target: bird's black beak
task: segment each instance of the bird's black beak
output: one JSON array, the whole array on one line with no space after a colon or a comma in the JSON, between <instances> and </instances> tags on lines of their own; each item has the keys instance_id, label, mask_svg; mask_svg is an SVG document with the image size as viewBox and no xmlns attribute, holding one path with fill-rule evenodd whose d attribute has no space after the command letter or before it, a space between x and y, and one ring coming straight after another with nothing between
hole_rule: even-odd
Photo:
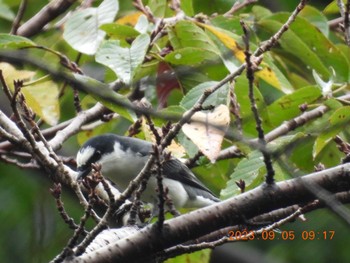
<instances>
[{"instance_id":1,"label":"bird's black beak","mask_svg":"<svg viewBox=\"0 0 350 263\"><path fill-rule=\"evenodd\" d=\"M88 167L81 166L83 167L78 167L77 172L78 172L77 181L82 181L91 171L91 166L86 166Z\"/></svg>"}]
</instances>

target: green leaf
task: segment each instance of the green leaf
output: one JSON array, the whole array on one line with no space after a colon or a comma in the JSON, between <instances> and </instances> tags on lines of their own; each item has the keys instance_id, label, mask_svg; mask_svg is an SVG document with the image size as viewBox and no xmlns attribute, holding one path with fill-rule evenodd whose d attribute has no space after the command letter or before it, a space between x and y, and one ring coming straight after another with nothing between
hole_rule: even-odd
<instances>
[{"instance_id":1,"label":"green leaf","mask_svg":"<svg viewBox=\"0 0 350 263\"><path fill-rule=\"evenodd\" d=\"M284 51L293 55L303 63L306 69L307 74L310 74L313 69L325 79L329 79L332 73L329 68L333 68L336 73L335 81L343 82L348 80L350 72L350 66L348 61L341 51L334 45L313 25L304 18L299 17L293 22L288 31L285 32L279 42ZM258 24L261 30L268 32L269 35L275 33L282 25L288 19L289 15L285 13L278 13L259 21Z\"/></svg>"},{"instance_id":2,"label":"green leaf","mask_svg":"<svg viewBox=\"0 0 350 263\"><path fill-rule=\"evenodd\" d=\"M106 33L99 29L101 25L112 22L117 13L119 9L119 4L117 0L104 0L99 7L95 8L89 8L78 11L71 16L67 21L65 25L65 29L63 35L64 39L75 49L80 52L90 55L95 54L100 44L104 38Z\"/></svg>"},{"instance_id":3,"label":"green leaf","mask_svg":"<svg viewBox=\"0 0 350 263\"><path fill-rule=\"evenodd\" d=\"M224 51L221 56L220 56L226 66L229 70L231 72L235 71L238 66L245 62L245 57L244 50L240 46L238 41L241 37L234 34L226 30L209 25L205 24L200 24L205 28L211 33L213 33L209 35L218 39L221 43L221 45L218 42L219 49ZM273 87L284 92L285 93L289 93L293 91L292 87L288 81L281 72L274 64L271 56L266 55L263 62L260 65L260 70L255 73L256 77L262 79ZM226 54L231 54L227 50L228 48L234 55L235 60ZM226 50L221 46L222 44L227 48ZM255 48L253 44L251 48ZM219 41L215 41L216 43Z\"/></svg>"},{"instance_id":4,"label":"green leaf","mask_svg":"<svg viewBox=\"0 0 350 263\"><path fill-rule=\"evenodd\" d=\"M313 102L318 99L321 95L320 89L315 86L306 87L296 90L294 93L286 95L281 98L277 100L267 107L268 115L269 115L270 123L273 127L280 125L283 121L291 119L301 114L299 107L301 104L305 103L309 104Z\"/></svg>"},{"instance_id":5,"label":"green leaf","mask_svg":"<svg viewBox=\"0 0 350 263\"><path fill-rule=\"evenodd\" d=\"M165 16L167 5L167 1L165 0L150 0L147 5L151 10L153 15L156 17L160 18L164 18Z\"/></svg>"},{"instance_id":6,"label":"green leaf","mask_svg":"<svg viewBox=\"0 0 350 263\"><path fill-rule=\"evenodd\" d=\"M90 77L77 74L74 74L74 77L81 82L88 85L84 87L93 87L93 89L88 89L85 91L95 99L111 110L119 114L126 119L134 122L135 118L134 114L125 107L125 105L131 105L130 101L125 97L115 92L109 88L109 86ZM115 103L114 101L119 101L120 104Z\"/></svg>"},{"instance_id":7,"label":"green leaf","mask_svg":"<svg viewBox=\"0 0 350 263\"><path fill-rule=\"evenodd\" d=\"M211 81L200 84L189 91L182 100L181 99L180 105L186 109L190 109L197 101L202 95L204 91L214 86L219 82L212 81ZM210 105L215 106L222 104L227 105L229 97L229 86L230 85L226 84L220 88L210 95L207 99L203 105L205 107Z\"/></svg>"},{"instance_id":8,"label":"green leaf","mask_svg":"<svg viewBox=\"0 0 350 263\"><path fill-rule=\"evenodd\" d=\"M331 3L326 6L323 12L328 15L333 14L338 14L340 13L339 8L337 4L337 0L333 0ZM342 0L342 1L344 5L346 4L346 0Z\"/></svg>"},{"instance_id":9,"label":"green leaf","mask_svg":"<svg viewBox=\"0 0 350 263\"><path fill-rule=\"evenodd\" d=\"M103 43L98 51L96 55L96 61L112 69L121 80L126 84L130 84L134 76L137 69L142 63L146 54L150 40L149 36L146 34L141 34L134 40L130 48L125 48L120 46L118 41L110 40Z\"/></svg>"},{"instance_id":10,"label":"green leaf","mask_svg":"<svg viewBox=\"0 0 350 263\"><path fill-rule=\"evenodd\" d=\"M317 138L314 145L313 152L313 156L315 159L318 155L324 148L326 146L331 142L334 137L344 129L344 126L348 124L350 120L350 106L345 106L338 109L330 116L329 120L329 124Z\"/></svg>"},{"instance_id":11,"label":"green leaf","mask_svg":"<svg viewBox=\"0 0 350 263\"><path fill-rule=\"evenodd\" d=\"M249 188L253 181L259 177L262 180L264 173L263 169L264 167L263 157L260 151L252 151L248 156L240 161L235 169L234 173L230 176L230 180L227 183L227 187L222 190L220 194L221 198L226 199L234 196L240 194L240 190L236 184L236 182L240 180L244 180L247 188Z\"/></svg>"},{"instance_id":12,"label":"green leaf","mask_svg":"<svg viewBox=\"0 0 350 263\"><path fill-rule=\"evenodd\" d=\"M254 15L256 20L260 20L271 15L273 13L268 9L258 5L254 5L252 9L252 11Z\"/></svg>"},{"instance_id":13,"label":"green leaf","mask_svg":"<svg viewBox=\"0 0 350 263\"><path fill-rule=\"evenodd\" d=\"M240 194L240 190L236 184L236 182L240 180L244 180L246 186L246 190L249 190L261 184L264 180L264 176L266 172L265 165L261 151L254 150L245 158L240 161L231 175L229 180L225 189L222 190L220 195L224 199ZM287 136L281 137L268 144L267 149L273 153L281 151L283 152L293 144L304 137L304 134L300 133L296 133L298 134ZM283 170L284 175L280 174L276 176L281 180L285 179L286 175ZM282 172L283 169L273 162L273 166L276 167L279 172Z\"/></svg>"},{"instance_id":14,"label":"green leaf","mask_svg":"<svg viewBox=\"0 0 350 263\"><path fill-rule=\"evenodd\" d=\"M121 39L129 38L133 38L137 37L140 33L132 27L130 26L119 24L112 23L108 23L101 26L100 29L104 31L110 36L114 38Z\"/></svg>"},{"instance_id":15,"label":"green leaf","mask_svg":"<svg viewBox=\"0 0 350 263\"><path fill-rule=\"evenodd\" d=\"M189 0L185 1L180 1L181 10L183 10L183 11L186 15L190 17L194 16L195 13L194 12L193 7L192 0Z\"/></svg>"},{"instance_id":16,"label":"green leaf","mask_svg":"<svg viewBox=\"0 0 350 263\"><path fill-rule=\"evenodd\" d=\"M4 48L3 49L7 48L20 49L20 48L33 47L38 46L32 41L24 37L13 35L5 34L1 33L0 36L0 48Z\"/></svg>"},{"instance_id":17,"label":"green leaf","mask_svg":"<svg viewBox=\"0 0 350 263\"><path fill-rule=\"evenodd\" d=\"M329 78L328 70L319 58L305 43L303 38L301 38L295 33L291 30L288 30L282 37L279 42L284 50L293 54L299 58L306 65L311 69L315 69L323 75ZM270 33L273 34L282 27L283 24L277 21L271 20L271 16L269 19L264 19L259 22L259 26Z\"/></svg>"},{"instance_id":18,"label":"green leaf","mask_svg":"<svg viewBox=\"0 0 350 263\"><path fill-rule=\"evenodd\" d=\"M219 52L215 45L205 32L199 27L192 22L188 21L180 21L170 30L169 35L169 39L172 45L175 50L183 48L193 47L194 48L200 48L206 51L206 56L210 59L214 59L218 58Z\"/></svg>"},{"instance_id":19,"label":"green leaf","mask_svg":"<svg viewBox=\"0 0 350 263\"><path fill-rule=\"evenodd\" d=\"M7 19L5 20L12 21L15 17L15 15L13 11L4 3L3 4L1 0L0 3L0 18Z\"/></svg>"},{"instance_id":20,"label":"green leaf","mask_svg":"<svg viewBox=\"0 0 350 263\"><path fill-rule=\"evenodd\" d=\"M328 36L329 32L328 19L317 9L311 6L308 5L304 7L299 16L304 18L319 29L325 36Z\"/></svg>"},{"instance_id":21,"label":"green leaf","mask_svg":"<svg viewBox=\"0 0 350 263\"><path fill-rule=\"evenodd\" d=\"M240 112L242 120L243 128L243 132L244 130L246 136L256 136L256 125L253 118L250 101L248 94L249 94L249 89L247 77L242 75L237 78L235 84L234 91L236 95L237 101L240 107ZM254 96L257 108L261 114L260 118L261 116L264 120L264 115L265 104L264 99L258 88L254 85L253 90L254 88ZM265 131L265 126L264 129Z\"/></svg>"},{"instance_id":22,"label":"green leaf","mask_svg":"<svg viewBox=\"0 0 350 263\"><path fill-rule=\"evenodd\" d=\"M205 58L205 50L200 48L187 47L187 48L178 49L166 55L164 59L165 61L175 65L193 65L201 62L206 59Z\"/></svg>"}]
</instances>

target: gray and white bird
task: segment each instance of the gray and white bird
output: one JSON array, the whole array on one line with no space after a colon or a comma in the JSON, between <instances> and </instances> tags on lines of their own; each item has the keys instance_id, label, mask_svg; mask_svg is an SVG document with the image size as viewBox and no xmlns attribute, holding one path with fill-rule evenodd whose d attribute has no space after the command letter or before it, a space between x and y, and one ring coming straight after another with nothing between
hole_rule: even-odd
<instances>
[{"instance_id":1,"label":"gray and white bird","mask_svg":"<svg viewBox=\"0 0 350 263\"><path fill-rule=\"evenodd\" d=\"M77 160L78 179L85 178L91 171L91 163L100 163L103 176L113 181L121 191L125 190L129 184L139 173L145 165L152 151L152 143L139 139L111 134L104 134L89 139L81 148L77 154L76 162ZM184 207L191 208L198 208L210 205L220 201L213 193L198 180L188 167L179 160L172 157L168 160L165 160L162 165L164 179L163 184L168 190L168 195L172 200L177 209ZM147 187L141 197L142 201L153 204L157 204L157 180L153 174L148 182Z\"/></svg>"}]
</instances>

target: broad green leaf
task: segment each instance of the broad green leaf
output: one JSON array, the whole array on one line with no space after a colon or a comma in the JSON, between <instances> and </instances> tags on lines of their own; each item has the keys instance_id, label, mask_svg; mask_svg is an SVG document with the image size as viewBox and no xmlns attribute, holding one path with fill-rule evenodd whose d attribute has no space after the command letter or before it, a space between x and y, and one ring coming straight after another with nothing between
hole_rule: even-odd
<instances>
[{"instance_id":1,"label":"broad green leaf","mask_svg":"<svg viewBox=\"0 0 350 263\"><path fill-rule=\"evenodd\" d=\"M318 99L321 95L320 89L315 86L306 87L296 90L294 93L286 95L281 98L277 100L267 107L270 123L274 127L280 125L284 121L291 119L301 114L299 107L301 104L305 103L309 104L313 102Z\"/></svg>"},{"instance_id":2,"label":"broad green leaf","mask_svg":"<svg viewBox=\"0 0 350 263\"><path fill-rule=\"evenodd\" d=\"M130 26L120 24L112 23L108 23L110 24L105 24L100 27L100 29L104 31L110 36L113 38L123 39L128 38L133 38L137 37L140 33L132 27Z\"/></svg>"},{"instance_id":3,"label":"broad green leaf","mask_svg":"<svg viewBox=\"0 0 350 263\"><path fill-rule=\"evenodd\" d=\"M299 16L304 18L319 29L325 36L328 36L329 32L328 19L317 9L311 6L308 5L304 7Z\"/></svg>"},{"instance_id":4,"label":"broad green leaf","mask_svg":"<svg viewBox=\"0 0 350 263\"><path fill-rule=\"evenodd\" d=\"M184 107L185 109L189 109L193 106L194 106L198 99L202 96L204 91L214 86L219 82L209 81L211 82L207 82L200 84L189 91L184 97L180 103L180 106ZM221 104L227 105L229 97L229 85L226 84L220 88L210 95L207 99L203 105L205 107L210 105L215 106L217 106Z\"/></svg>"},{"instance_id":5,"label":"broad green leaf","mask_svg":"<svg viewBox=\"0 0 350 263\"><path fill-rule=\"evenodd\" d=\"M131 105L130 101L125 97L115 92L107 85L92 78L74 73L74 77L79 81L87 85L84 87L89 88L85 91L95 99L111 110L119 114L123 117L132 122L134 122L134 114L125 107L125 105ZM114 101L118 101L120 103L115 103ZM91 89L88 87L93 87Z\"/></svg>"},{"instance_id":6,"label":"broad green leaf","mask_svg":"<svg viewBox=\"0 0 350 263\"><path fill-rule=\"evenodd\" d=\"M318 155L329 142L339 133L343 130L344 130L344 126L348 125L348 124L350 120L350 106L345 106L338 109L330 116L329 120L329 124L317 138L314 145L313 152L313 156L315 159Z\"/></svg>"},{"instance_id":7,"label":"broad green leaf","mask_svg":"<svg viewBox=\"0 0 350 263\"><path fill-rule=\"evenodd\" d=\"M0 34L0 49L11 48L16 49L29 47L33 47L37 46L34 42L27 38L15 35L4 34Z\"/></svg>"},{"instance_id":8,"label":"broad green leaf","mask_svg":"<svg viewBox=\"0 0 350 263\"><path fill-rule=\"evenodd\" d=\"M315 164L320 163L324 164L326 168L329 168L337 166L345 156L345 154L339 150L336 144L332 139L323 149L317 156L314 161Z\"/></svg>"},{"instance_id":9,"label":"broad green leaf","mask_svg":"<svg viewBox=\"0 0 350 263\"><path fill-rule=\"evenodd\" d=\"M280 71L273 63L271 57L264 60L260 65L261 69L255 73L256 77L261 78L272 86L285 93L289 93L293 90L290 84L284 76ZM227 48L231 50L239 62L244 63L245 61L245 56L244 52L238 44L237 41L240 37L226 30L208 25L200 23L200 25L204 27L218 38Z\"/></svg>"},{"instance_id":10,"label":"broad green leaf","mask_svg":"<svg viewBox=\"0 0 350 263\"><path fill-rule=\"evenodd\" d=\"M125 48L120 46L118 41L110 40L107 41L102 44L96 55L96 61L112 69L116 74L124 83L129 84L132 82L134 76L137 69L142 63L146 54L150 40L149 36L146 34L141 34L134 40L130 48Z\"/></svg>"},{"instance_id":11,"label":"broad green leaf","mask_svg":"<svg viewBox=\"0 0 350 263\"><path fill-rule=\"evenodd\" d=\"M264 174L265 173L264 164L263 157L260 151L252 151L248 156L240 161L235 169L234 173L230 176L230 180L227 183L226 188L221 190L220 196L223 200L234 196L240 194L240 190L236 184L236 182L240 180L244 180L247 188L249 188L253 181L260 177L259 180L263 180Z\"/></svg>"},{"instance_id":12,"label":"broad green leaf","mask_svg":"<svg viewBox=\"0 0 350 263\"><path fill-rule=\"evenodd\" d=\"M189 0L185 1L180 1L181 10L183 10L183 11L186 15L190 17L194 16L195 13L194 12L193 7L192 0Z\"/></svg>"},{"instance_id":13,"label":"broad green leaf","mask_svg":"<svg viewBox=\"0 0 350 263\"><path fill-rule=\"evenodd\" d=\"M244 51L241 48L237 43L236 39L239 37L225 30L220 28L211 26L203 23L198 24L212 33L224 43L229 49L233 51L235 57L242 63L245 59Z\"/></svg>"},{"instance_id":14,"label":"broad green leaf","mask_svg":"<svg viewBox=\"0 0 350 263\"><path fill-rule=\"evenodd\" d=\"M333 68L336 73L335 81L341 81L339 82L347 81L349 77L350 67L349 62L340 50L334 45L313 25L303 18L299 17L293 22L288 31L285 32L279 42L284 51L293 55L303 63L306 69L311 73L312 69L313 69L325 79L329 79L331 75L330 68ZM259 21L258 24L261 30L264 30L270 34L275 33L283 24L288 18L288 14L284 13L278 13Z\"/></svg>"},{"instance_id":15,"label":"broad green leaf","mask_svg":"<svg viewBox=\"0 0 350 263\"><path fill-rule=\"evenodd\" d=\"M104 38L106 33L104 31L100 30L100 26L104 24L113 22L114 18L119 10L119 4L118 0L104 0L99 7L95 8L89 8L78 11L71 16L67 21L65 25L65 29L63 35L64 39L75 49L82 53L90 55L95 54L100 44Z\"/></svg>"},{"instance_id":16,"label":"broad green leaf","mask_svg":"<svg viewBox=\"0 0 350 263\"><path fill-rule=\"evenodd\" d=\"M236 16L232 17L218 16L216 16L210 21L213 26L219 28L229 31L236 35L242 35L243 33L242 26L241 28L240 20L241 18Z\"/></svg>"},{"instance_id":17,"label":"broad green leaf","mask_svg":"<svg viewBox=\"0 0 350 263\"><path fill-rule=\"evenodd\" d=\"M201 62L206 59L205 56L205 50L200 48L186 47L188 48L184 48L178 49L166 55L164 58L165 61L175 65L193 65Z\"/></svg>"},{"instance_id":18,"label":"broad green leaf","mask_svg":"<svg viewBox=\"0 0 350 263\"><path fill-rule=\"evenodd\" d=\"M160 18L164 18L165 16L166 11L168 3L167 4L167 0L150 0L147 5L151 10L153 15L156 17Z\"/></svg>"},{"instance_id":19,"label":"broad green leaf","mask_svg":"<svg viewBox=\"0 0 350 263\"><path fill-rule=\"evenodd\" d=\"M210 0L192 0L192 3L195 14L202 13L206 14L207 15L211 15L216 13L221 14L225 13L230 10L230 9L234 4L234 3L238 1L232 0L214 0L216 1Z\"/></svg>"},{"instance_id":20,"label":"broad green leaf","mask_svg":"<svg viewBox=\"0 0 350 263\"><path fill-rule=\"evenodd\" d=\"M318 56L314 51L307 46L303 39L298 36L294 31L288 30L282 37L279 41L283 49L292 54L296 56L310 69L315 69L321 74L327 77L329 77L328 69L327 69ZM272 20L271 17L262 20L258 23L260 27L264 30L268 31L271 35L281 28L283 24L277 21Z\"/></svg>"},{"instance_id":21,"label":"broad green leaf","mask_svg":"<svg viewBox=\"0 0 350 263\"><path fill-rule=\"evenodd\" d=\"M247 136L252 136L252 135L256 136L257 132L256 131L256 125L252 114L250 101L249 96L249 87L247 77L242 75L237 78L234 88L234 92L236 96L238 103L240 107L240 115L242 119L243 129ZM265 119L264 113L265 105L264 99L258 88L254 85L253 89L254 91L254 96L256 105L259 111L261 118Z\"/></svg>"},{"instance_id":22,"label":"broad green leaf","mask_svg":"<svg viewBox=\"0 0 350 263\"><path fill-rule=\"evenodd\" d=\"M8 5L7 5L1 1L0 2L0 18L7 19L5 20L12 21L15 17L15 16L14 12L10 9Z\"/></svg>"},{"instance_id":23,"label":"broad green leaf","mask_svg":"<svg viewBox=\"0 0 350 263\"><path fill-rule=\"evenodd\" d=\"M219 52L214 44L207 34L199 27L195 23L188 21L179 21L169 32L169 39L174 50L191 47L196 48L200 48L206 51L206 56L210 59L214 59L218 58Z\"/></svg>"},{"instance_id":24,"label":"broad green leaf","mask_svg":"<svg viewBox=\"0 0 350 263\"><path fill-rule=\"evenodd\" d=\"M273 13L268 9L258 5L254 5L252 8L252 11L255 17L255 19L259 21L260 20L266 17L271 15Z\"/></svg>"},{"instance_id":25,"label":"broad green leaf","mask_svg":"<svg viewBox=\"0 0 350 263\"><path fill-rule=\"evenodd\" d=\"M264 180L266 171L262 153L259 151L255 150L248 154L247 158L242 159L237 165L228 182L226 188L222 190L220 195L224 199L226 199L239 194L240 190L236 184L236 181L245 180L246 190L249 190L261 184ZM287 136L281 137L268 144L267 149L273 153L283 152L292 145L296 142L304 137L304 134L300 133L296 133L298 134ZM283 171L284 175L277 174L278 180L283 180L287 175ZM277 165L278 164L274 162L273 165L281 173L283 169Z\"/></svg>"}]
</instances>

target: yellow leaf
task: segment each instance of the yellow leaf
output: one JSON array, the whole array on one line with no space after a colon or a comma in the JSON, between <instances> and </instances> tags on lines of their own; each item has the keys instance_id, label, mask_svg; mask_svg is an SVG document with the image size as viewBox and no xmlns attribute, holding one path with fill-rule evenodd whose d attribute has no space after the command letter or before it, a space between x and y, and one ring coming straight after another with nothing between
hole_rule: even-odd
<instances>
[{"instance_id":1,"label":"yellow leaf","mask_svg":"<svg viewBox=\"0 0 350 263\"><path fill-rule=\"evenodd\" d=\"M241 62L244 63L245 61L245 56L244 52L241 48L237 43L235 39L228 35L224 30L208 25L201 23L197 23L201 26L205 28L212 33L228 48L233 51L234 56ZM276 75L272 70L266 63L262 62L260 66L262 69L256 72L256 76L259 77L274 87L276 87L279 89L283 89L283 88L280 81Z\"/></svg>"},{"instance_id":2,"label":"yellow leaf","mask_svg":"<svg viewBox=\"0 0 350 263\"><path fill-rule=\"evenodd\" d=\"M2 73L4 77L5 81L7 85L10 89L12 91L14 91L13 81L16 80L27 81L31 79L35 74L36 73L32 71L22 70L18 70L10 64L3 62L1 62L0 65L0 70L2 70Z\"/></svg>"},{"instance_id":3,"label":"yellow leaf","mask_svg":"<svg viewBox=\"0 0 350 263\"><path fill-rule=\"evenodd\" d=\"M22 70L18 70L10 64L6 63L0 63L0 68L2 71L6 82L12 92L14 91L13 80L20 80L24 81L24 86L21 90L24 96L29 107L48 124L53 125L57 124L60 115L60 111L59 107L58 98L59 93L57 84L50 79L32 81L32 84L26 84L26 82L32 80L36 73L32 71Z\"/></svg>"},{"instance_id":4,"label":"yellow leaf","mask_svg":"<svg viewBox=\"0 0 350 263\"><path fill-rule=\"evenodd\" d=\"M225 31L220 30L219 28L213 27L209 25L201 23L199 23L199 25L205 28L215 35L226 47L232 50L234 55L239 61L243 63L245 60L245 56L244 51L240 48L235 40L224 32Z\"/></svg>"},{"instance_id":5,"label":"yellow leaf","mask_svg":"<svg viewBox=\"0 0 350 263\"><path fill-rule=\"evenodd\" d=\"M56 125L59 119L60 114L59 103L58 104L59 89L56 83L51 80L46 80L48 81L34 83L21 89L27 101L28 106L32 108L34 112L40 116L47 124L52 125Z\"/></svg>"},{"instance_id":6,"label":"yellow leaf","mask_svg":"<svg viewBox=\"0 0 350 263\"><path fill-rule=\"evenodd\" d=\"M134 12L122 17L115 22L118 24L126 25L135 26L139 18L143 13L139 12Z\"/></svg>"}]
</instances>

